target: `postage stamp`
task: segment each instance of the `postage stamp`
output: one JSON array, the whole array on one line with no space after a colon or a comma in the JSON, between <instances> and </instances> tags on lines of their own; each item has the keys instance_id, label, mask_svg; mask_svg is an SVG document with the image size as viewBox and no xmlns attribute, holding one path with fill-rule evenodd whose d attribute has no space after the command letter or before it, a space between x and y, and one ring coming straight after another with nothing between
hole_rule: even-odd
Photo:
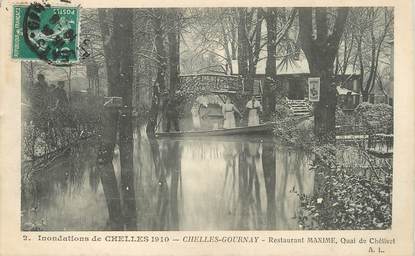
<instances>
[{"instance_id":1,"label":"postage stamp","mask_svg":"<svg viewBox=\"0 0 415 256\"><path fill-rule=\"evenodd\" d=\"M16 5L13 9L13 33L12 58L16 59L33 60L43 60L51 63L60 64L66 64L78 61L79 8L75 7L56 7L44 5L37 3L29 5Z\"/></svg>"}]
</instances>

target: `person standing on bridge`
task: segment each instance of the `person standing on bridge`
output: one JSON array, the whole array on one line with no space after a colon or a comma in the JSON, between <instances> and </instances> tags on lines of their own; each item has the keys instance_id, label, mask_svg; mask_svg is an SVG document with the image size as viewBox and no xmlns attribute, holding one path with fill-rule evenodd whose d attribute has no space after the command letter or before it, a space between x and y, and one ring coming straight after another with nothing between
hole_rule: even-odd
<instances>
[{"instance_id":1,"label":"person standing on bridge","mask_svg":"<svg viewBox=\"0 0 415 256\"><path fill-rule=\"evenodd\" d=\"M222 105L222 110L224 118L224 123L223 128L227 129L236 127L235 117L234 112L236 112L241 116L242 116L240 112L234 105L231 101L230 98L227 98L226 103Z\"/></svg>"},{"instance_id":2,"label":"person standing on bridge","mask_svg":"<svg viewBox=\"0 0 415 256\"><path fill-rule=\"evenodd\" d=\"M262 112L262 106L255 96L252 96L251 101L250 99L246 105L246 107L248 111L248 126L252 126L259 125L259 112Z\"/></svg>"}]
</instances>

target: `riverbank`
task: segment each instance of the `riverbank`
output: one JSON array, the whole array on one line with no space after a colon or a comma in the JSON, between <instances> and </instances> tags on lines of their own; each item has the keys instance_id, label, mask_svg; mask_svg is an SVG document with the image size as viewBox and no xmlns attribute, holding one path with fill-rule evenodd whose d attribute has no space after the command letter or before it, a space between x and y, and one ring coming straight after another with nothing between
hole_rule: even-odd
<instances>
[{"instance_id":1,"label":"riverbank","mask_svg":"<svg viewBox=\"0 0 415 256\"><path fill-rule=\"evenodd\" d=\"M392 214L392 159L385 159L373 157L367 153L362 143L357 141L345 143L339 142L335 144L318 144L313 134L313 122L312 118L296 126L290 117L289 111L281 107L277 111L274 135L278 138L294 147L300 148L313 155L313 160L309 170L315 172L314 192L310 194L294 191L302 201L297 213L298 226L304 229L386 229L391 228ZM366 104L358 109L363 119L367 116L371 119L384 113L385 107L381 106L370 109ZM365 124L371 124L367 119ZM370 113L365 116L362 112ZM384 111L378 114L379 110Z\"/></svg>"}]
</instances>

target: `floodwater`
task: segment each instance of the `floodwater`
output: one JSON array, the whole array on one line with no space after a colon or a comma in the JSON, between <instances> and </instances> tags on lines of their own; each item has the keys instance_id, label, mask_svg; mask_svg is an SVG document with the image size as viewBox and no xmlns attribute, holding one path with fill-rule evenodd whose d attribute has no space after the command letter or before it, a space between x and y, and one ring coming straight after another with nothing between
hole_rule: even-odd
<instances>
[{"instance_id":1,"label":"floodwater","mask_svg":"<svg viewBox=\"0 0 415 256\"><path fill-rule=\"evenodd\" d=\"M309 170L309 159L304 153L298 150L280 145L269 137L210 138L174 139L164 139L152 140L136 134L134 145L134 168L129 180L129 185L123 187L127 190L122 192L119 152L116 147L113 163L115 170L105 174L96 166L96 152L93 141L85 141L71 149L67 154L48 166L40 168L26 167L22 175L22 230L89 230L260 230L264 229L275 230L299 229L296 216L299 206L299 199L296 193L312 194L314 186L314 173Z\"/></svg>"}]
</instances>

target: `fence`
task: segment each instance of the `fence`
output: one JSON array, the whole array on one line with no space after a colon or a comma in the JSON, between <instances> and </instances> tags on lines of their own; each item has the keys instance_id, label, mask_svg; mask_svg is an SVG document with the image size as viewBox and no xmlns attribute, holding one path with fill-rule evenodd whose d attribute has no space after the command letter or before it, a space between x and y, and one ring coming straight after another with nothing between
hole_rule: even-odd
<instances>
[{"instance_id":1,"label":"fence","mask_svg":"<svg viewBox=\"0 0 415 256\"><path fill-rule=\"evenodd\" d=\"M391 129L380 124L365 124L361 122L357 122L359 123L349 124L344 124L336 125L336 135L361 135L380 134L386 133Z\"/></svg>"},{"instance_id":2,"label":"fence","mask_svg":"<svg viewBox=\"0 0 415 256\"><path fill-rule=\"evenodd\" d=\"M392 157L393 153L393 134L370 134L368 138L368 143L367 147L368 153L369 153L375 156L380 157L387 158Z\"/></svg>"},{"instance_id":3,"label":"fence","mask_svg":"<svg viewBox=\"0 0 415 256\"><path fill-rule=\"evenodd\" d=\"M367 152L377 157L388 158L392 157L393 153L393 134L387 134L384 132L390 130L386 127L381 125L364 125L361 123L356 124L348 125L340 125L336 126L336 136L337 140L344 142L351 141L365 148Z\"/></svg>"}]
</instances>

